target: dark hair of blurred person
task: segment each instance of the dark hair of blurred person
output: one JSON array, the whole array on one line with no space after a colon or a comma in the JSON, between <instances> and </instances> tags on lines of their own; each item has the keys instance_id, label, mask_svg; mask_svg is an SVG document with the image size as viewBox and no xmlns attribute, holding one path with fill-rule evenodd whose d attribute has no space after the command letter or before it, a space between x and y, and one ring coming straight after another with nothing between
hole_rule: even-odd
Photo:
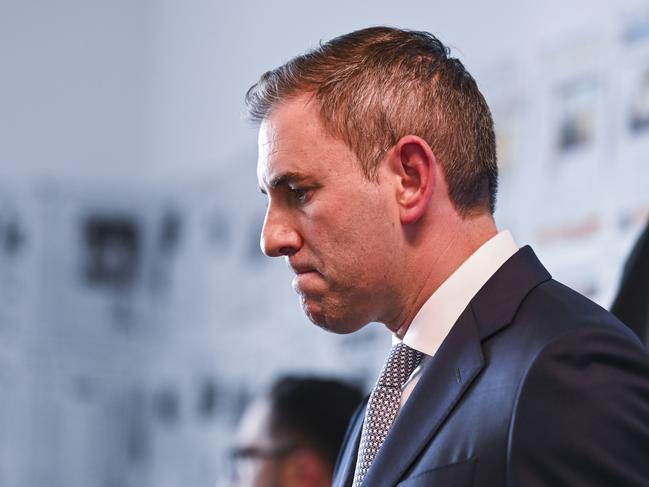
<instances>
[{"instance_id":1,"label":"dark hair of blurred person","mask_svg":"<svg viewBox=\"0 0 649 487\"><path fill-rule=\"evenodd\" d=\"M362 396L360 389L337 380L320 378L287 376L279 379L273 384L268 393L258 398L246 409L240 423L236 447L233 452L234 472L234 485L250 487L292 487L305 486L314 487L331 485L333 468L346 431L347 425L354 411L361 402Z\"/></svg>"}]
</instances>

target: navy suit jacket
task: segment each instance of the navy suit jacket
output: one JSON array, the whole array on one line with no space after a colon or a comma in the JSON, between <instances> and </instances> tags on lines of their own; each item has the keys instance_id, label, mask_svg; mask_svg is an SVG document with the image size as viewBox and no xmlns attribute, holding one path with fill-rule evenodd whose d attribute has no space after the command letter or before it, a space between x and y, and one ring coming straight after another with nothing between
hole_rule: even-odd
<instances>
[{"instance_id":1,"label":"navy suit jacket","mask_svg":"<svg viewBox=\"0 0 649 487\"><path fill-rule=\"evenodd\" d=\"M479 291L457 321L435 356L428 361L412 394L398 416L366 476L364 486L525 486L649 486L649 355L631 331L604 309L552 279L529 247L524 247L508 260ZM334 487L351 486L366 405L365 401L353 418L335 469Z\"/></svg>"}]
</instances>

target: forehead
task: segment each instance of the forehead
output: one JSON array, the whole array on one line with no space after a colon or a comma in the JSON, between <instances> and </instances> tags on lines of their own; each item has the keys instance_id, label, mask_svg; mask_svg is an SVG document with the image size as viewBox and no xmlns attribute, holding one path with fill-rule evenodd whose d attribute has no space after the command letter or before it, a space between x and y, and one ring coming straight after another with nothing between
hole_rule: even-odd
<instances>
[{"instance_id":1,"label":"forehead","mask_svg":"<svg viewBox=\"0 0 649 487\"><path fill-rule=\"evenodd\" d=\"M262 151L265 156L272 155L276 150L281 150L288 145L294 148L302 146L314 137L322 135L323 130L316 102L304 95L297 98L288 100L274 107L260 125L258 141L261 157Z\"/></svg>"},{"instance_id":2,"label":"forehead","mask_svg":"<svg viewBox=\"0 0 649 487\"><path fill-rule=\"evenodd\" d=\"M339 170L338 161L351 161L355 156L343 141L333 137L327 132L321 119L318 103L311 96L304 95L280 104L262 121L258 135L259 155L257 170L260 186L266 186L273 179L285 173L303 174L316 177L328 172Z\"/></svg>"}]
</instances>

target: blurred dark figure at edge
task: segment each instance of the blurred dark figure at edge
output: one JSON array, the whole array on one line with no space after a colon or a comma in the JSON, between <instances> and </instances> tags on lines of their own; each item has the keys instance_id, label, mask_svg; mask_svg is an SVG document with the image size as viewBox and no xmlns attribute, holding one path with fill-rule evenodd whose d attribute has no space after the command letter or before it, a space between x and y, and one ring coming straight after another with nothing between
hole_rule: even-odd
<instances>
[{"instance_id":1,"label":"blurred dark figure at edge","mask_svg":"<svg viewBox=\"0 0 649 487\"><path fill-rule=\"evenodd\" d=\"M645 227L630 254L625 264L618 292L611 307L611 312L637 334L645 345L649 345L649 221Z\"/></svg>"},{"instance_id":2,"label":"blurred dark figure at edge","mask_svg":"<svg viewBox=\"0 0 649 487\"><path fill-rule=\"evenodd\" d=\"M266 394L256 399L245 411L239 426L237 444L232 453L232 485L250 487L322 487L331 485L333 469L351 416L361 401L363 396L360 389L337 380L308 377L285 376L277 380Z\"/></svg>"}]
</instances>

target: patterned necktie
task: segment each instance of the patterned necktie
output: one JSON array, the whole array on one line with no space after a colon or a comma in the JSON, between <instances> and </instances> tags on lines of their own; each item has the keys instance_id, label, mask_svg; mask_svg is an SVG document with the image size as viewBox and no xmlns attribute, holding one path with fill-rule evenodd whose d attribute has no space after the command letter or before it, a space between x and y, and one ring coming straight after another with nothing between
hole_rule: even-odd
<instances>
[{"instance_id":1,"label":"patterned necktie","mask_svg":"<svg viewBox=\"0 0 649 487\"><path fill-rule=\"evenodd\" d=\"M353 483L353 487L360 487L369 468L387 435L390 428L399 410L402 391L403 386L423 358L423 354L402 343L397 343L390 351L377 382L370 397L362 429L361 439Z\"/></svg>"}]
</instances>

